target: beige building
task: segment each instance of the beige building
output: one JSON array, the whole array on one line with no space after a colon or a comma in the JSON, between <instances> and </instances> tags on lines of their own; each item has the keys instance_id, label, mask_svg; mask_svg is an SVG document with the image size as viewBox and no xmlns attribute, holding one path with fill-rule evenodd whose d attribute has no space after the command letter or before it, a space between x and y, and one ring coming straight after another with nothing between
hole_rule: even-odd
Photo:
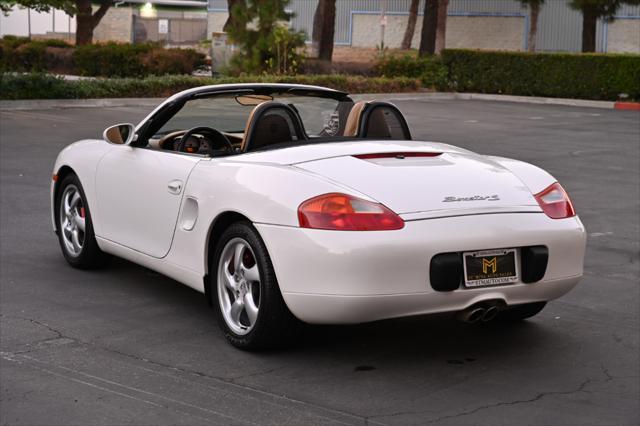
<instances>
[{"instance_id":1,"label":"beige building","mask_svg":"<svg viewBox=\"0 0 640 426\"><path fill-rule=\"evenodd\" d=\"M94 31L94 41L101 42L111 41L124 42L164 41L171 45L195 44L207 38L207 1L177 0L126 0L116 2L111 6ZM38 38L58 38L71 41L75 40L76 19L59 10L53 10L47 13L40 13L24 8L15 7L6 15L0 13L0 35L8 34L22 36L32 36ZM95 4L94 11L99 7Z\"/></svg>"},{"instance_id":2,"label":"beige building","mask_svg":"<svg viewBox=\"0 0 640 426\"><path fill-rule=\"evenodd\" d=\"M206 1L154 0L149 1L139 0L128 0L109 9L94 31L94 41L116 41L137 43L148 41L164 41L171 45L190 44L195 44L207 38L207 22Z\"/></svg>"}]
</instances>

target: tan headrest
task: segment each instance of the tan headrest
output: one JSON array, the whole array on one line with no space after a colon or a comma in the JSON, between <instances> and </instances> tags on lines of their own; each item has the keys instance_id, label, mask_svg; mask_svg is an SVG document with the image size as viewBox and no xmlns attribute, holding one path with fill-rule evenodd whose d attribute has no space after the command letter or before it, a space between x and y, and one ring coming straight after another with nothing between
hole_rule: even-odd
<instances>
[{"instance_id":1,"label":"tan headrest","mask_svg":"<svg viewBox=\"0 0 640 426\"><path fill-rule=\"evenodd\" d=\"M349 137L353 137L357 136L359 126L362 113L365 107L368 102L364 101L358 101L352 107L347 118L344 131L343 136Z\"/></svg>"}]
</instances>

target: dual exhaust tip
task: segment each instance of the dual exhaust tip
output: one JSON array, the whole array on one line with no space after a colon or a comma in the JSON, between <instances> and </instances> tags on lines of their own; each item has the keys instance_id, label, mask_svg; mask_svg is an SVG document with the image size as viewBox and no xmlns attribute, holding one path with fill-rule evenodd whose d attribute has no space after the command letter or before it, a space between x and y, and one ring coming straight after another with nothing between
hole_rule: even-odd
<instances>
[{"instance_id":1,"label":"dual exhaust tip","mask_svg":"<svg viewBox=\"0 0 640 426\"><path fill-rule=\"evenodd\" d=\"M503 308L503 304L498 302L483 302L474 305L462 311L458 315L458 319L463 322L469 323L486 322L493 320Z\"/></svg>"}]
</instances>

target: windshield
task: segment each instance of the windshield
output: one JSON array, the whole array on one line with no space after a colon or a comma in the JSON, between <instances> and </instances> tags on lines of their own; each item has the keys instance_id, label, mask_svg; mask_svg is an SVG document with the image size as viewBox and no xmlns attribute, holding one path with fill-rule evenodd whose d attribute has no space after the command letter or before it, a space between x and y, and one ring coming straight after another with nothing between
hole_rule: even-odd
<instances>
[{"instance_id":1,"label":"windshield","mask_svg":"<svg viewBox=\"0 0 640 426\"><path fill-rule=\"evenodd\" d=\"M247 121L256 104L267 99L259 99L255 102L250 102L247 95L227 94L204 98L198 98L187 101L183 107L169 120L162 127L155 136L162 136L175 131L186 130L194 127L205 126L213 128L226 133L240 133L244 132ZM273 94L269 96L274 101L287 104L297 111L302 121L305 131L309 137L322 137L339 135L345 124L347 114L353 104L351 100L341 101L330 98L315 96L301 96L286 94Z\"/></svg>"}]
</instances>

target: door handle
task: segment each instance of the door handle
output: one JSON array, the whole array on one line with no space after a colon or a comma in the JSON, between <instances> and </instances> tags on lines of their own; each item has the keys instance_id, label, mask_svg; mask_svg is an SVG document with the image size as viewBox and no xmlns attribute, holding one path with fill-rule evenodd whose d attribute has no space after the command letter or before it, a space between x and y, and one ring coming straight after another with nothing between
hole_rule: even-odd
<instances>
[{"instance_id":1,"label":"door handle","mask_svg":"<svg viewBox=\"0 0 640 426\"><path fill-rule=\"evenodd\" d=\"M182 187L182 181L178 180L174 180L168 183L168 191L173 194L180 194Z\"/></svg>"}]
</instances>

